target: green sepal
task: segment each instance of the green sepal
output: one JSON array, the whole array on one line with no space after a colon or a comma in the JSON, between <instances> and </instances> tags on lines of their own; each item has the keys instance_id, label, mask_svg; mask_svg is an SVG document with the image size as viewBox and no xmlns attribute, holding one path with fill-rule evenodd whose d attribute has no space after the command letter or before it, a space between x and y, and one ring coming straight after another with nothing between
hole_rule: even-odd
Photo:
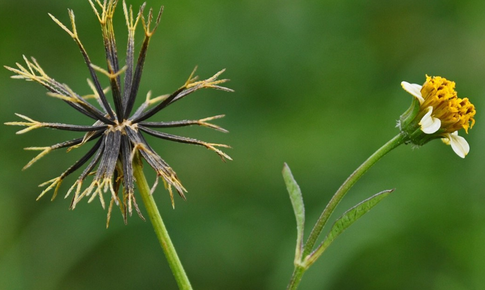
<instances>
[{"instance_id":1,"label":"green sepal","mask_svg":"<svg viewBox=\"0 0 485 290\"><path fill-rule=\"evenodd\" d=\"M413 131L419 120L417 121L415 120L420 110L420 105L419 100L413 97L412 102L409 108L400 116L399 125L401 131L409 133Z\"/></svg>"}]
</instances>

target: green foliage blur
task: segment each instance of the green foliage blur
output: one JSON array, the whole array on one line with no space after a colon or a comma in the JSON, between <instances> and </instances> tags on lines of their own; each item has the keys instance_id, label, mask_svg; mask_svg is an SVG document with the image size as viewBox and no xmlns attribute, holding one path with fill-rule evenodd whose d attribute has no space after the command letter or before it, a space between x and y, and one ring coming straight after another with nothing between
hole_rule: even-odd
<instances>
[{"instance_id":1,"label":"green foliage blur","mask_svg":"<svg viewBox=\"0 0 485 290\"><path fill-rule=\"evenodd\" d=\"M154 140L150 143L175 170L188 190L187 202L178 197L172 210L168 193L160 185L155 193L157 203L195 290L285 289L292 271L296 229L293 213L281 174L284 161L288 163L304 194L308 232L334 191L359 164L397 133L396 120L410 105L412 97L400 88L401 80L423 84L426 74L443 76L456 82L459 97L468 97L477 107L476 125L466 137L472 149L465 160L455 155L451 148L436 140L417 150L403 145L389 154L363 177L340 205L338 214L374 193L395 187L396 191L341 236L303 277L300 290L343 289L482 289L485 284L485 128L483 121L485 86L485 2L477 0L376 0L372 1L218 0L148 0L147 7L166 6L160 27L151 42L140 90L140 100L151 89L154 96L171 92L183 84L196 64L200 78L207 78L224 67L234 94L208 90L199 92L161 112L154 120L162 121L200 118L226 113L226 117L215 122L230 131L229 135L203 128L174 129L169 132L233 146L227 152L235 161L224 163L213 153L203 148ZM17 127L2 126L0 136L0 289L177 289L150 223L133 216L125 226L118 210L114 210L109 229L105 229L106 213L97 201L80 203L74 211L68 210L70 200L62 197L77 176L67 179L53 203L49 195L36 202L40 183L58 176L88 149L53 152L22 173L21 168L38 153L21 149L30 146L45 146L77 137L76 133L43 129L16 136ZM95 64L104 65L102 40L99 25L87 1L0 0L0 64L12 66L22 61L22 54L35 57L47 73L80 94L90 93L86 80L88 73L75 42L48 17L49 12L68 25L67 7L74 9L79 35ZM0 70L0 123L17 120L16 112L42 121L87 124L91 123L60 100L47 97L42 86L8 78L12 74L4 69ZM120 56L124 55L126 32L120 4L114 21ZM142 0L129 0L137 10ZM153 182L153 173L147 170L148 178ZM138 48L143 39L139 29Z\"/></svg>"}]
</instances>

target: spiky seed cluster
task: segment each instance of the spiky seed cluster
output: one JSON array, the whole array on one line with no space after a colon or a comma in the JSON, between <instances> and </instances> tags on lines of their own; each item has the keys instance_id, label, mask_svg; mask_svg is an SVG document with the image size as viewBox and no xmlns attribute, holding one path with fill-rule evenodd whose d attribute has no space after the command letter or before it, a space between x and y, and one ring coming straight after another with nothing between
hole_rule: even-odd
<instances>
[{"instance_id":1,"label":"spiky seed cluster","mask_svg":"<svg viewBox=\"0 0 485 290\"><path fill-rule=\"evenodd\" d=\"M17 68L5 67L16 74L12 77L42 84L48 91L48 95L62 100L79 112L94 120L93 126L40 122L20 114L15 114L26 121L9 122L5 124L27 127L16 134L21 134L37 128L50 128L64 130L85 132L83 137L45 147L30 147L26 150L37 150L42 151L23 168L29 167L35 162L53 150L64 148L71 150L90 142L95 143L86 154L59 176L42 184L45 188L38 198L54 188L53 200L57 194L60 186L67 176L84 166L84 170L67 192L66 197L74 192L70 206L72 210L83 197L88 196L90 202L98 195L104 209L105 205L103 193L110 192L111 196L108 214L108 223L113 204L117 204L120 208L126 223L127 214L131 215L133 206L142 218L134 194L133 161L135 154L140 154L162 179L168 189L173 204L172 186L184 198L185 189L174 171L151 147L144 138L144 133L166 140L203 146L217 153L223 159L232 159L216 147L230 148L226 145L210 143L157 131L153 129L197 125L211 128L224 132L228 131L208 121L224 117L222 115L196 120L185 120L169 122L148 122L147 120L171 104L200 89L211 88L231 92L232 90L219 85L228 81L217 79L224 70L205 80L199 81L193 76L195 69L184 85L171 94L152 98L150 92L139 108L132 113L142 74L149 42L159 24L163 8L160 11L152 29L153 11L149 10L147 18L143 15L145 2L140 8L135 19L132 8L123 3L123 8L128 30L128 40L125 66L121 67L119 63L112 20L118 0L112 0L94 3L89 1L101 25L107 63L107 70L100 68L92 63L77 33L73 10L68 10L71 23L71 30L53 16L48 14L60 27L70 35L78 46L92 78L87 81L93 93L87 96L78 95L65 84L60 83L48 76L34 58L28 59L24 56L26 67L18 63ZM144 30L144 38L136 64L134 55L135 47L135 31L140 19ZM110 89L103 89L96 73L101 73L107 76L110 82ZM83 183L89 175L94 175L93 180L87 188L83 188ZM114 107L107 100L107 93L111 89ZM93 97L98 102L100 109L86 100ZM118 193L123 186L121 199ZM120 76L124 73L123 83Z\"/></svg>"}]
</instances>

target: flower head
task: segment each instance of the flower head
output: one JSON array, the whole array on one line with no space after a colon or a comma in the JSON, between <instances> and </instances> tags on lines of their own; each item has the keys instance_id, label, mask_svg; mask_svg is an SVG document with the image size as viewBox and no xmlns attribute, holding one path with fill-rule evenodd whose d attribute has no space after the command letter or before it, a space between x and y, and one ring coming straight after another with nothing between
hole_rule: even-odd
<instances>
[{"instance_id":1,"label":"flower head","mask_svg":"<svg viewBox=\"0 0 485 290\"><path fill-rule=\"evenodd\" d=\"M73 193L71 209L83 198L89 196L89 202L98 196L104 208L104 193L110 192L109 218L113 204L118 204L126 222L127 212L131 215L133 206L141 216L134 193L133 160L137 153L155 170L157 177L161 177L170 194L173 206L172 187L183 197L186 191L175 172L152 148L145 139L145 133L165 140L203 146L217 153L223 159L232 159L216 147L230 147L226 145L211 143L158 131L153 128L164 128L188 126L204 126L224 132L227 130L208 122L225 116L221 115L195 120L184 120L168 122L149 122L148 119L175 102L200 89L211 88L226 91L233 91L220 85L228 80L218 78L224 70L207 79L198 81L193 72L185 83L171 94L152 98L149 91L145 100L137 110L133 109L138 92L149 42L159 24L162 12L161 8L152 29L153 12L150 8L147 18L143 15L145 4L140 7L138 14L134 18L132 8L123 3L123 8L128 29L128 41L125 65L121 67L118 56L112 20L118 0L89 1L101 25L106 55L106 70L92 63L77 33L73 10L68 10L72 28L68 28L53 16L48 14L60 27L70 35L79 48L86 64L91 78L87 81L93 93L83 96L77 94L66 85L58 82L45 73L35 58L24 58L26 66L17 63L17 68L5 67L15 73L14 78L37 82L46 88L49 96L60 99L77 111L91 119L92 125L75 125L37 121L20 114L15 114L24 121L10 122L5 124L27 127L17 132L19 134L38 128L48 128L84 132L79 138L43 147L30 147L26 150L37 150L42 151L23 168L25 169L53 150L64 148L68 150L78 148L88 143L94 143L84 156L76 162L59 176L42 184L45 188L39 198L49 191L54 190L53 199L57 195L60 185L67 176L84 166L84 170L67 192L66 197ZM135 30L140 21L144 31L144 38L137 58L135 61ZM109 78L110 87L104 90L98 78L99 72ZM93 176L91 183L85 189L82 184L89 175ZM110 89L114 106L108 100L107 94ZM87 99L95 99L99 106L92 105ZM118 195L121 187L121 197Z\"/></svg>"},{"instance_id":2,"label":"flower head","mask_svg":"<svg viewBox=\"0 0 485 290\"><path fill-rule=\"evenodd\" d=\"M441 138L444 143L451 146L455 153L459 156L463 158L468 154L470 147L464 138L458 135L458 130L463 129L468 133L468 129L472 128L475 122L474 117L476 113L474 105L466 98L462 99L457 97L457 93L455 90L455 83L444 78L426 76L426 81L423 86L417 84L413 84L403 81L401 84L404 89L415 97L411 106L401 117L399 124L402 133L408 137L408 142L418 145L422 145L433 139Z\"/></svg>"}]
</instances>

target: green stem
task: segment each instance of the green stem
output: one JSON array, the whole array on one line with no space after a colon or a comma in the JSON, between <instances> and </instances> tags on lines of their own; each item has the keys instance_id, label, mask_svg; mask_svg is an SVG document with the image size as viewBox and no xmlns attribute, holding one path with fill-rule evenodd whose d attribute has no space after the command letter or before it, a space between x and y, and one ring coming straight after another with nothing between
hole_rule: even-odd
<instances>
[{"instance_id":1,"label":"green stem","mask_svg":"<svg viewBox=\"0 0 485 290\"><path fill-rule=\"evenodd\" d=\"M305 245L303 256L304 257L311 253L317 240L329 218L339 203L352 186L362 177L364 173L386 154L403 143L405 138L403 135L399 134L393 138L380 148L358 167L339 188L331 199L317 221Z\"/></svg>"},{"instance_id":2,"label":"green stem","mask_svg":"<svg viewBox=\"0 0 485 290\"><path fill-rule=\"evenodd\" d=\"M301 281L303 274L308 269L300 265L295 265L295 267L291 278L289 283L287 287L287 290L293 289L297 289L298 286Z\"/></svg>"},{"instance_id":3,"label":"green stem","mask_svg":"<svg viewBox=\"0 0 485 290\"><path fill-rule=\"evenodd\" d=\"M336 192L327 205L320 216L311 232L305 245L301 261L296 265L291 279L287 289L292 290L297 289L299 283L304 273L322 253L324 249L320 246L316 251L312 253L316 242L329 218L337 206L349 190L364 174L371 167L386 154L403 143L407 138L402 134L398 134L380 148L358 167L345 181ZM312 256L316 254L316 258Z\"/></svg>"},{"instance_id":4,"label":"green stem","mask_svg":"<svg viewBox=\"0 0 485 290\"><path fill-rule=\"evenodd\" d=\"M167 259L170 267L180 289L187 290L192 290L192 287L174 247L155 202L143 172L142 162L138 155L136 155L133 165L134 175L139 191L155 232Z\"/></svg>"}]
</instances>

